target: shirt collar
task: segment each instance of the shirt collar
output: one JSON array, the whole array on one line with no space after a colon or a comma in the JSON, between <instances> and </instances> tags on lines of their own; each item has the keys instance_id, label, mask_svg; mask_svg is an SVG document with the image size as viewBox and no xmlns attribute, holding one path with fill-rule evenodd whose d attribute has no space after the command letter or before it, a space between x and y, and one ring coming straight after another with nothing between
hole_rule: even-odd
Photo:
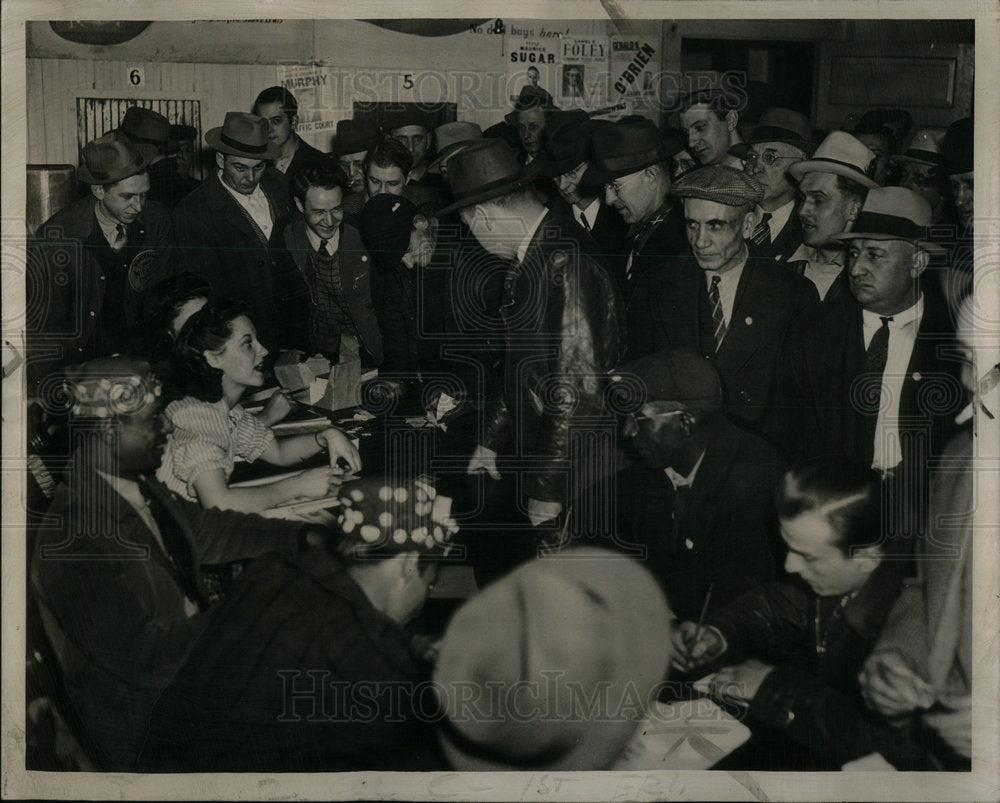
<instances>
[{"instance_id":1,"label":"shirt collar","mask_svg":"<svg viewBox=\"0 0 1000 803\"><path fill-rule=\"evenodd\" d=\"M231 188L223 179L223 172L220 168L217 172L218 178L223 187L229 192L238 203L245 206L252 201L260 202L264 197L264 193L259 182L250 195L244 195Z\"/></svg>"},{"instance_id":2,"label":"shirt collar","mask_svg":"<svg viewBox=\"0 0 1000 803\"><path fill-rule=\"evenodd\" d=\"M722 273L714 271L703 271L707 285L710 288L714 276L718 275L720 280L720 285L733 286L737 286L750 253L747 252L739 265Z\"/></svg>"},{"instance_id":3,"label":"shirt collar","mask_svg":"<svg viewBox=\"0 0 1000 803\"><path fill-rule=\"evenodd\" d=\"M533 222L527 229L526 235L517 250L517 259L518 265L522 263L526 255L527 251L534 236L543 219L548 212L547 208L543 207L537 218Z\"/></svg>"},{"instance_id":4,"label":"shirt collar","mask_svg":"<svg viewBox=\"0 0 1000 803\"><path fill-rule=\"evenodd\" d=\"M322 240L307 224L306 226L306 235L313 251L318 251ZM329 250L331 254L336 253L339 242L340 227L338 227L333 237L327 241Z\"/></svg>"},{"instance_id":5,"label":"shirt collar","mask_svg":"<svg viewBox=\"0 0 1000 803\"><path fill-rule=\"evenodd\" d=\"M109 242L113 242L117 234L117 227L122 224L118 221L108 216L104 211L100 202L96 202L94 207L96 219L105 236Z\"/></svg>"},{"instance_id":6,"label":"shirt collar","mask_svg":"<svg viewBox=\"0 0 1000 803\"><path fill-rule=\"evenodd\" d=\"M97 474L101 476L121 497L137 510L148 506L148 501L143 495L138 485L135 481L101 471L97 469Z\"/></svg>"},{"instance_id":7,"label":"shirt collar","mask_svg":"<svg viewBox=\"0 0 1000 803\"><path fill-rule=\"evenodd\" d=\"M803 243L796 250L789 258L788 262L803 261L811 263L834 265L843 269L845 263L843 250L835 250L827 252L820 252L818 249L808 246ZM824 256L824 253L833 254L829 259Z\"/></svg>"},{"instance_id":8,"label":"shirt collar","mask_svg":"<svg viewBox=\"0 0 1000 803\"><path fill-rule=\"evenodd\" d=\"M667 467L663 470L667 477L671 482L675 490L682 487L692 487L697 472L705 456L704 450L689 473L686 477L681 476L671 467Z\"/></svg>"},{"instance_id":9,"label":"shirt collar","mask_svg":"<svg viewBox=\"0 0 1000 803\"><path fill-rule=\"evenodd\" d=\"M922 317L924 305L923 295L921 294L917 301L909 308L891 316L892 320L888 323L889 329L902 329L914 325L918 325ZM864 329L877 329L881 327L881 318L886 316L881 316L877 313L862 309Z\"/></svg>"}]
</instances>

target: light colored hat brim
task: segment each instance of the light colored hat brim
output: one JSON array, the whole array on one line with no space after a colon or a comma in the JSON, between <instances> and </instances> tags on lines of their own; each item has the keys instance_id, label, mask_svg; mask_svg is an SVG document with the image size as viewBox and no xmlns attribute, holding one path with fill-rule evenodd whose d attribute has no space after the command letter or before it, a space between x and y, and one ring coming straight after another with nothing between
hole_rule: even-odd
<instances>
[{"instance_id":1,"label":"light colored hat brim","mask_svg":"<svg viewBox=\"0 0 1000 803\"><path fill-rule=\"evenodd\" d=\"M849 179L869 189L878 188L879 184L856 168L830 160L816 159L809 159L792 164L788 171L796 181L801 182L803 176L810 172L832 173Z\"/></svg>"},{"instance_id":2,"label":"light colored hat brim","mask_svg":"<svg viewBox=\"0 0 1000 803\"><path fill-rule=\"evenodd\" d=\"M912 243L922 249L935 254L943 254L948 251L942 245L923 239L916 239L903 237L897 234L889 234L881 232L862 232L848 231L833 235L830 235L830 239L845 242L864 239L869 240L880 240L884 241L899 240Z\"/></svg>"}]
</instances>

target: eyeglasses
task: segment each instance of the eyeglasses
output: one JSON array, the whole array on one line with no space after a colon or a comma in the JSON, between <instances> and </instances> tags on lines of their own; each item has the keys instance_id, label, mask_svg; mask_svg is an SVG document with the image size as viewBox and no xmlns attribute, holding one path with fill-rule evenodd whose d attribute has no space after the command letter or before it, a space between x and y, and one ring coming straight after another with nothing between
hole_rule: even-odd
<instances>
[{"instance_id":1,"label":"eyeglasses","mask_svg":"<svg viewBox=\"0 0 1000 803\"><path fill-rule=\"evenodd\" d=\"M623 416L624 432L638 432L639 422L646 421L653 421L657 419L671 417L684 414L686 410L669 411L647 415L640 413L628 413Z\"/></svg>"},{"instance_id":2,"label":"eyeglasses","mask_svg":"<svg viewBox=\"0 0 1000 803\"><path fill-rule=\"evenodd\" d=\"M764 166L772 166L777 160L795 160L801 158L794 156L781 156L771 151L767 151L763 154L759 154L754 151L748 151L743 160L748 165L755 165L759 162L763 162Z\"/></svg>"},{"instance_id":3,"label":"eyeglasses","mask_svg":"<svg viewBox=\"0 0 1000 803\"><path fill-rule=\"evenodd\" d=\"M604 184L603 187L606 192L612 192L616 195L620 195L621 190L624 186L623 178L616 181ZM632 179L639 175L639 173L634 173L624 177L624 180Z\"/></svg>"}]
</instances>

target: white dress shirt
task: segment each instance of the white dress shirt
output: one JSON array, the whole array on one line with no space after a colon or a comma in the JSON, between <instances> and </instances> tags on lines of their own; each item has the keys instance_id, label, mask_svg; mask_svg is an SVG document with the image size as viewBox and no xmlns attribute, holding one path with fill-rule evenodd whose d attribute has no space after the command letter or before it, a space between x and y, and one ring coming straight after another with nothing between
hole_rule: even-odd
<instances>
[{"instance_id":1,"label":"white dress shirt","mask_svg":"<svg viewBox=\"0 0 1000 803\"><path fill-rule=\"evenodd\" d=\"M714 276L718 275L720 279L718 289L727 329L730 324L732 317L738 285L746 263L746 257L741 264L722 273L715 271L702 271L705 278L707 289L711 289L712 280Z\"/></svg>"},{"instance_id":2,"label":"white dress shirt","mask_svg":"<svg viewBox=\"0 0 1000 803\"><path fill-rule=\"evenodd\" d=\"M899 403L910 360L923 313L924 305L922 295L915 304L908 309L892 316L893 320L888 323L889 333L887 362L883 374L879 408L876 424L872 468L882 471L890 470L900 463L902 458L899 440ZM878 314L863 309L863 333L866 350L882 323Z\"/></svg>"},{"instance_id":3,"label":"white dress shirt","mask_svg":"<svg viewBox=\"0 0 1000 803\"><path fill-rule=\"evenodd\" d=\"M247 211L256 224L260 227L266 238L270 239L273 226L270 205L268 200L259 183L250 195L245 195L234 190L224 181L221 169L218 174L221 183L243 209Z\"/></svg>"}]
</instances>

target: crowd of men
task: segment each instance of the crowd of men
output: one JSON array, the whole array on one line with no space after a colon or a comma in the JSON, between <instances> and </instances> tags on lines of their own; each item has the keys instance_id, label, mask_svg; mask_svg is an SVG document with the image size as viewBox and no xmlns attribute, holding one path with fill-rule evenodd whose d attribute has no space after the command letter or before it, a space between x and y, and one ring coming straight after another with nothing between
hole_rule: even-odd
<instances>
[{"instance_id":1,"label":"crowd of men","mask_svg":"<svg viewBox=\"0 0 1000 803\"><path fill-rule=\"evenodd\" d=\"M48 411L66 393L74 426L104 434L77 451L55 502L70 530L41 534L31 576L43 622L96 767L118 769L435 768L444 757L411 746L436 738L379 720L340 731L285 724L281 681L259 669L328 670L345 679L415 683L433 671L412 656L404 629L434 582L427 565L442 545L413 536L420 524L382 528L389 547L367 565L350 557L367 546L346 527L331 540L307 529L183 503L152 480L162 435L156 423L171 338L160 339L164 288L190 274L208 296L240 300L266 348L362 360L401 399L420 399L430 377L457 376L476 421L466 471L483 476L479 531L466 539L479 579L511 583L536 554L602 546L591 562L638 557L679 620L673 636L649 635L648 671L707 672L760 724L804 749L817 767L837 766L875 751L901 768L967 768L971 753L967 531L942 580L922 557L945 541L937 524L965 490L967 431L957 421L981 382L954 324L972 301L972 120L957 120L944 132L916 127L902 109L870 111L852 130L819 131L802 111L773 106L748 126L740 100L718 87L684 95L670 129L638 116L609 121L556 107L549 93L529 82L504 120L486 130L463 120L436 126L420 111L338 123L330 154L312 148L296 132L298 106L289 90L273 86L204 135L215 162L199 184L176 156L189 133L150 109L130 107L117 128L85 146L76 175L89 191L40 227L30 247L29 296L43 300L29 318L28 395ZM480 731L449 720L442 744L454 766L608 766L605 747L561 765L517 752L526 743L549 755L538 733ZM925 618L894 628L910 575L947 596L948 645ZM201 566L257 558L221 604L206 601ZM469 643L462 640L436 675L461 680ZM65 560L82 531L103 526L115 537L83 539L87 560ZM653 593L620 606L624 630L630 604L668 613ZM232 666L226 646L264 644ZM494 621L515 618L523 601L495 607ZM536 589L550 607L577 599ZM314 619L309 633L284 621ZM931 671L909 650L934 657Z\"/></svg>"}]
</instances>

